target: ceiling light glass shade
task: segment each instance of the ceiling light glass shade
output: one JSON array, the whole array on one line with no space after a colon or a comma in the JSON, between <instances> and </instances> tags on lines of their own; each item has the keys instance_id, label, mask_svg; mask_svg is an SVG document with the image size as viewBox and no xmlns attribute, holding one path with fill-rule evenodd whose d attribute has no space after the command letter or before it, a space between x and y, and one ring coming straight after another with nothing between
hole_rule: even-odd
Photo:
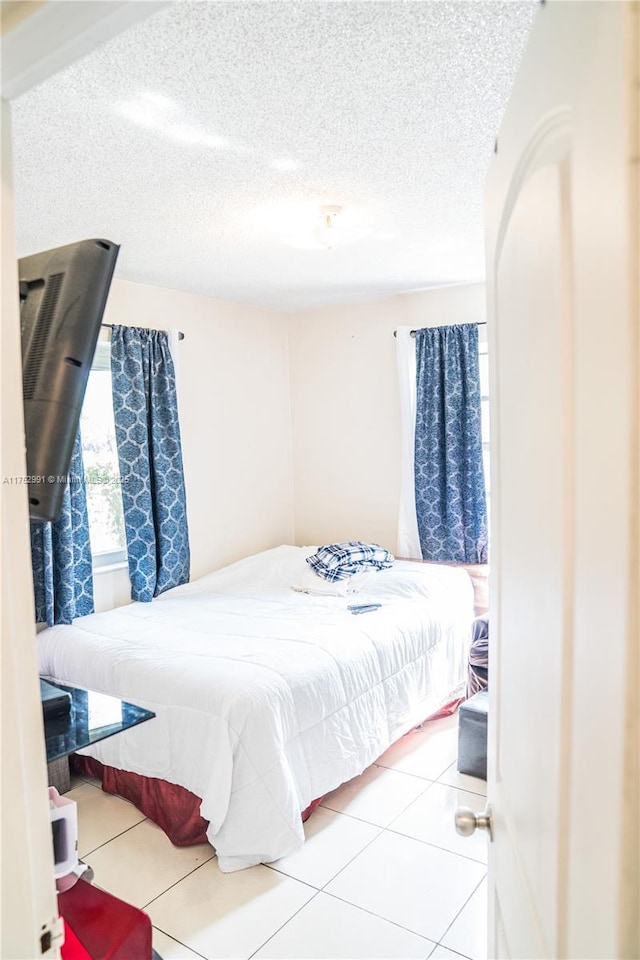
<instances>
[{"instance_id":1,"label":"ceiling light glass shade","mask_svg":"<svg viewBox=\"0 0 640 960\"><path fill-rule=\"evenodd\" d=\"M362 224L352 224L341 222L341 207L333 205L322 207L320 214L314 225L309 229L298 229L287 234L283 239L287 245L301 249L330 249L347 245L364 238L372 233L373 227Z\"/></svg>"}]
</instances>

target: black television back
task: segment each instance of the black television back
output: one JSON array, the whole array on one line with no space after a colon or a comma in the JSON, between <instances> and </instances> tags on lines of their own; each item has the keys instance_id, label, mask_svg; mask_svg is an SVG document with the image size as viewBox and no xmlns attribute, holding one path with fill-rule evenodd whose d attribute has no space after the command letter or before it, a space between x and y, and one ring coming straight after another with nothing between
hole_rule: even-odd
<instances>
[{"instance_id":1,"label":"black television back","mask_svg":"<svg viewBox=\"0 0 640 960\"><path fill-rule=\"evenodd\" d=\"M115 243L101 239L90 239L23 258L19 262L23 386L29 513L31 520L48 521L57 519L59 515L87 382L119 248Z\"/></svg>"}]
</instances>

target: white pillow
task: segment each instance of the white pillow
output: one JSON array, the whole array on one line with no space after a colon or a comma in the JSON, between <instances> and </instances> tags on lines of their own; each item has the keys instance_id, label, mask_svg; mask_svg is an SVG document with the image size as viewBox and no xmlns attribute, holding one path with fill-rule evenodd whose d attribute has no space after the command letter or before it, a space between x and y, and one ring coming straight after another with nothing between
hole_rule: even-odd
<instances>
[{"instance_id":1,"label":"white pillow","mask_svg":"<svg viewBox=\"0 0 640 960\"><path fill-rule=\"evenodd\" d=\"M331 582L320 577L305 563L306 570L302 571L299 580L291 588L297 591L314 595L343 597L357 592L370 582L372 571L364 571L347 579Z\"/></svg>"}]
</instances>

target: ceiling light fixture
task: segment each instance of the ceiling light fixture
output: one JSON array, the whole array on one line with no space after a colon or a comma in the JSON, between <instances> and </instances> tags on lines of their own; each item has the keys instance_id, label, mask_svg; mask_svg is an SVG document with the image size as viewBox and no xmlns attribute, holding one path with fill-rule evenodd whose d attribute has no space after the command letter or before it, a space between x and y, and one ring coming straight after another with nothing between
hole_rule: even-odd
<instances>
[{"instance_id":1,"label":"ceiling light fixture","mask_svg":"<svg viewBox=\"0 0 640 960\"><path fill-rule=\"evenodd\" d=\"M349 244L368 236L372 231L372 227L362 224L345 222L343 218L343 207L339 205L322 205L315 223L311 228L286 236L283 241L288 245L302 249L331 249Z\"/></svg>"}]
</instances>

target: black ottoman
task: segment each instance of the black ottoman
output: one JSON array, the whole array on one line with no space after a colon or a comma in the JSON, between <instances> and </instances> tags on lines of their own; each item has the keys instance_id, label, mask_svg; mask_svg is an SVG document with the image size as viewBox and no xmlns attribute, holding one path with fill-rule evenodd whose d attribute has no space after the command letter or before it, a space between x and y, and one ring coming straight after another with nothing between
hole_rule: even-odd
<instances>
[{"instance_id":1,"label":"black ottoman","mask_svg":"<svg viewBox=\"0 0 640 960\"><path fill-rule=\"evenodd\" d=\"M457 766L458 772L486 780L487 772L487 739L488 695L487 691L480 691L462 704L459 709L458 756Z\"/></svg>"}]
</instances>

